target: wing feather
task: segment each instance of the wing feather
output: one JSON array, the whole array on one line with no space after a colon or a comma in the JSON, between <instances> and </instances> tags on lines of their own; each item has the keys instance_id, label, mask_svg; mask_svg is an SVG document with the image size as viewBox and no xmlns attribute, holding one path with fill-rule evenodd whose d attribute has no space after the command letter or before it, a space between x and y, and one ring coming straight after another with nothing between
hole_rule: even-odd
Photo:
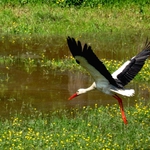
<instances>
[{"instance_id":1,"label":"wing feather","mask_svg":"<svg viewBox=\"0 0 150 150\"><path fill-rule=\"evenodd\" d=\"M99 78L104 79L104 78L108 80L110 84L115 85L113 86L119 87L118 85L109 72L105 66L97 57L94 53L91 48L91 46L88 46L86 43L82 49L82 46L80 41L76 42L74 38L72 38L68 37L67 40L68 46L71 52L75 59L76 59L77 63L81 64L86 70L90 72L90 73L96 81L97 79L98 81L98 76L97 72L99 72ZM93 72L94 71L93 68L97 71ZM94 75L95 74L97 75Z\"/></svg>"},{"instance_id":2,"label":"wing feather","mask_svg":"<svg viewBox=\"0 0 150 150\"><path fill-rule=\"evenodd\" d=\"M137 54L137 55L126 62L116 71L111 75L118 80L120 80L117 82L119 82L124 86L128 84L138 73L142 68L145 63L145 61L150 55L150 41L149 43L147 39L145 46L141 52Z\"/></svg>"}]
</instances>

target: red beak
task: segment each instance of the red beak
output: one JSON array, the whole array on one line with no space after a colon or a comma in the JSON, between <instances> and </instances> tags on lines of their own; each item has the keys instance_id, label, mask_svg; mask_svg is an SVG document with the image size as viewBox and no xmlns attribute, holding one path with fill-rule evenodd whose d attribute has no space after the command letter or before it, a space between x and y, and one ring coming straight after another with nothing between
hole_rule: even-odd
<instances>
[{"instance_id":1,"label":"red beak","mask_svg":"<svg viewBox=\"0 0 150 150\"><path fill-rule=\"evenodd\" d=\"M71 100L77 96L78 96L77 93L75 93L70 97L69 96L68 100Z\"/></svg>"}]
</instances>

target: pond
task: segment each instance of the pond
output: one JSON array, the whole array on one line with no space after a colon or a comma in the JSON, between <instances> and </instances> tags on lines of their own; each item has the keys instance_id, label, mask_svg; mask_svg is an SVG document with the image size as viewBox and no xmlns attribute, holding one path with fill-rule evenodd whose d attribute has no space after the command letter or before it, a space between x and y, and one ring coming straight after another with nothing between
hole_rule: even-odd
<instances>
[{"instance_id":1,"label":"pond","mask_svg":"<svg viewBox=\"0 0 150 150\"><path fill-rule=\"evenodd\" d=\"M32 107L42 111L47 111L54 110L62 108L83 107L84 106L93 106L96 104L101 105L114 104L118 102L115 99L98 91L92 91L74 99L72 101L68 101L68 98L78 89L82 87L85 88L92 84L93 80L88 74L84 74L79 72L73 72L69 70L62 72L59 70L53 70L49 67L49 73L44 73L44 70L37 66L32 72L28 72L19 65L17 64L12 64L8 67L4 64L0 64L1 69L0 78L1 83L0 88L1 88L0 95L0 104L1 108L0 111L0 115L3 117L20 110L23 109L28 112L28 108L24 106L32 105ZM49 43L43 40L37 39L28 40L28 41L17 39L17 37L4 37L0 42L1 56L2 58L11 54L12 55L18 57L28 57L37 59L40 59L41 55L44 53L47 58L50 59L57 58L61 59L66 55L71 55L64 40L57 38L57 42L55 38L47 40ZM123 101L126 106L134 104L136 100L149 98L149 83L141 83L141 85L133 81L126 87L135 89L136 93L134 97L130 98L123 97ZM112 57L114 52L110 51L111 55L108 55L109 51L101 53L96 50L99 58L104 58L111 59L115 59ZM119 53L117 53L116 58L121 59L119 56Z\"/></svg>"}]
</instances>

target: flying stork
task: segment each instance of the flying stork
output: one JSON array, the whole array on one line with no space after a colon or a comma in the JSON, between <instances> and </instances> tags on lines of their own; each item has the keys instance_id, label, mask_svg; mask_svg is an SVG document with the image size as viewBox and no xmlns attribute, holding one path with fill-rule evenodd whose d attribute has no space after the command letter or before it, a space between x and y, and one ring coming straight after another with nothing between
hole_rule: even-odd
<instances>
[{"instance_id":1,"label":"flying stork","mask_svg":"<svg viewBox=\"0 0 150 150\"><path fill-rule=\"evenodd\" d=\"M135 92L134 89L124 89L124 86L128 84L137 74L140 71L144 64L146 59L149 57L150 53L150 41L149 43L147 38L145 46L142 51L132 58L124 63L121 67L112 74L110 74L110 73L105 66L102 61L100 61L94 53L91 47L86 44L84 44L83 48L80 41L76 41L75 39L68 36L67 41L70 51L78 64L79 64L83 67L90 73L94 80L93 84L90 86L91 87L78 89L76 93L71 96L68 100L70 100L82 94L92 90L96 89L105 93L106 94L111 95L116 99L117 99L119 104L122 117L123 120L126 125L128 123L125 114L123 106L122 99L116 94L118 94L129 97L133 96Z\"/></svg>"}]
</instances>

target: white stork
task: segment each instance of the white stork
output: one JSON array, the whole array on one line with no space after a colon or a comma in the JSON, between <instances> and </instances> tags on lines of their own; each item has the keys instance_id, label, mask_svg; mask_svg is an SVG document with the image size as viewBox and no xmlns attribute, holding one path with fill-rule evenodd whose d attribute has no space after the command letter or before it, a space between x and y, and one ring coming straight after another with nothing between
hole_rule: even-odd
<instances>
[{"instance_id":1,"label":"white stork","mask_svg":"<svg viewBox=\"0 0 150 150\"><path fill-rule=\"evenodd\" d=\"M124 89L124 86L128 84L137 74L140 71L144 64L146 59L149 57L150 53L150 41L149 43L147 38L145 46L141 52L127 61L117 70L111 75L109 71L107 70L105 66L97 57L93 52L91 47L86 44L82 47L80 40L76 42L74 38L72 38L68 37L67 40L68 46L73 56L76 60L76 62L86 69L91 75L95 82L90 86L91 87L78 89L76 93L71 96L68 100L70 100L76 97L77 96L92 90L96 89L105 93L106 94L112 95L115 99L117 99L120 106L120 109L124 123L126 124L128 123L125 115L122 100L117 94L118 94L129 97L133 96L135 92L134 89Z\"/></svg>"}]
</instances>

